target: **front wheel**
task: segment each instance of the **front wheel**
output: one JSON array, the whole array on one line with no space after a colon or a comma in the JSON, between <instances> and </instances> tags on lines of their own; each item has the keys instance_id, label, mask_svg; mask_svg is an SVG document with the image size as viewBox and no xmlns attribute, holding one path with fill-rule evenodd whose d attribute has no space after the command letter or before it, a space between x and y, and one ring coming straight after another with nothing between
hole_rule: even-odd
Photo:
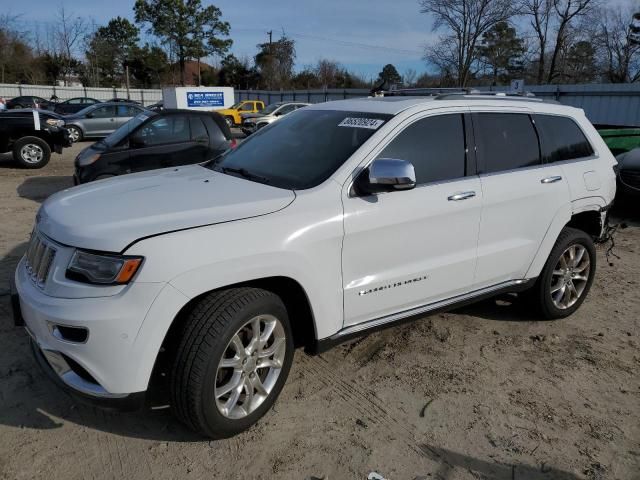
<instances>
[{"instance_id":1,"label":"front wheel","mask_svg":"<svg viewBox=\"0 0 640 480\"><path fill-rule=\"evenodd\" d=\"M47 142L37 137L32 137L24 137L15 142L13 149L13 156L15 161L19 163L22 167L32 169L42 168L49 162L51 154L51 150Z\"/></svg>"},{"instance_id":2,"label":"front wheel","mask_svg":"<svg viewBox=\"0 0 640 480\"><path fill-rule=\"evenodd\" d=\"M184 324L171 375L171 401L173 410L177 417L194 430L212 438L225 438L244 431L259 420L274 403L286 380L292 362L294 346L286 308L278 296L265 290L253 288L237 288L207 294L190 312Z\"/></svg>"},{"instance_id":3,"label":"front wheel","mask_svg":"<svg viewBox=\"0 0 640 480\"><path fill-rule=\"evenodd\" d=\"M233 118L229 116L227 116L226 115L225 120L227 124L230 128L234 127L235 123Z\"/></svg>"},{"instance_id":4,"label":"front wheel","mask_svg":"<svg viewBox=\"0 0 640 480\"><path fill-rule=\"evenodd\" d=\"M576 311L585 299L590 289L594 279L596 268L596 252L593 240L586 232L568 227L565 227L560 234L538 279L531 293L534 300L543 316L548 319L557 319L567 317Z\"/></svg>"},{"instance_id":5,"label":"front wheel","mask_svg":"<svg viewBox=\"0 0 640 480\"><path fill-rule=\"evenodd\" d=\"M83 136L82 131L78 127L71 125L73 126L70 126L66 127L69 135L69 139L74 143L75 143L82 140Z\"/></svg>"}]
</instances>

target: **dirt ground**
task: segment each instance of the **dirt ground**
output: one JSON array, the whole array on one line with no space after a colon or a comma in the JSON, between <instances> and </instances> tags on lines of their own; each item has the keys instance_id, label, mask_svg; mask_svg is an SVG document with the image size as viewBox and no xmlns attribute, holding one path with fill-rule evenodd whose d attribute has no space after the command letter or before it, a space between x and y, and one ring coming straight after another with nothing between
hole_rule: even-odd
<instances>
[{"instance_id":1,"label":"dirt ground","mask_svg":"<svg viewBox=\"0 0 640 480\"><path fill-rule=\"evenodd\" d=\"M617 258L609 267L600 248L597 279L584 306L571 318L555 322L538 321L522 304L506 297L381 332L313 358L297 351L289 379L275 407L251 430L230 440L208 441L193 435L165 410L136 414L113 414L75 403L46 379L30 356L26 332L14 327L9 316L8 279L23 252L37 208L49 194L71 185L72 160L85 142L54 156L46 169L30 171L17 168L6 155L0 157L0 479L189 479L365 479L373 470L388 479L490 479L494 480L583 479L640 479L640 207L638 203L617 211L630 225L617 235Z\"/></svg>"}]
</instances>

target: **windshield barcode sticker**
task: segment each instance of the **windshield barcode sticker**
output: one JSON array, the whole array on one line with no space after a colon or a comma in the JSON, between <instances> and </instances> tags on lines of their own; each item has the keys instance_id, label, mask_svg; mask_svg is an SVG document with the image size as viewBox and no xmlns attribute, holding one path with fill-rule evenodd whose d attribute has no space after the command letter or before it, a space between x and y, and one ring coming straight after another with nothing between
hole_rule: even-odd
<instances>
[{"instance_id":1,"label":"windshield barcode sticker","mask_svg":"<svg viewBox=\"0 0 640 480\"><path fill-rule=\"evenodd\" d=\"M340 127L363 128L377 130L384 122L384 120L380 119L364 118L348 117L338 124L339 128Z\"/></svg>"}]
</instances>

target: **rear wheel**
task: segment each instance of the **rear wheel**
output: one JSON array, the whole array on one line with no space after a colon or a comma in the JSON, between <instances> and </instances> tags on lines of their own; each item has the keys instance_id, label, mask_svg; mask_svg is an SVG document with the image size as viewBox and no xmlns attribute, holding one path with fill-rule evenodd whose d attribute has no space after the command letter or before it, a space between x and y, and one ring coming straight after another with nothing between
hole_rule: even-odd
<instances>
[{"instance_id":1,"label":"rear wheel","mask_svg":"<svg viewBox=\"0 0 640 480\"><path fill-rule=\"evenodd\" d=\"M186 319L171 376L171 403L176 416L193 429L211 438L223 438L242 432L258 421L274 403L286 380L293 358L293 340L286 309L280 298L271 292L254 288L237 288L208 294L191 311Z\"/></svg>"},{"instance_id":2,"label":"rear wheel","mask_svg":"<svg viewBox=\"0 0 640 480\"><path fill-rule=\"evenodd\" d=\"M585 299L592 285L596 269L596 252L592 238L585 232L573 228L565 227L559 236L540 275L531 293L532 297L543 316L548 319L555 319L567 317L576 311Z\"/></svg>"},{"instance_id":3,"label":"rear wheel","mask_svg":"<svg viewBox=\"0 0 640 480\"><path fill-rule=\"evenodd\" d=\"M25 168L35 169L44 167L49 162L51 154L51 150L48 144L40 138L36 137L24 137L15 142L13 149L13 156L15 161Z\"/></svg>"}]
</instances>

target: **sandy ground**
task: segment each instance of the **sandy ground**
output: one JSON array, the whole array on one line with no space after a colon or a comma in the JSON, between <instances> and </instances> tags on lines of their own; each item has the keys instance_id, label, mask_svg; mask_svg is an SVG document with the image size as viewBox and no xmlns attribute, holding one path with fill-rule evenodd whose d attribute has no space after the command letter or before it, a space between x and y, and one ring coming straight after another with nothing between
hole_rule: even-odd
<instances>
[{"instance_id":1,"label":"sandy ground","mask_svg":"<svg viewBox=\"0 0 640 480\"><path fill-rule=\"evenodd\" d=\"M84 143L67 150L40 171L19 170L6 156L0 157L0 479L65 478L163 479L182 478L364 479L374 470L390 480L409 479L640 479L640 208L635 204L617 214L628 219L631 226L617 235L619 260L608 266L601 251L597 279L587 301L573 317L557 322L537 321L522 305L507 298L485 302L454 313L439 315L379 333L316 357L297 352L288 383L274 408L252 430L226 441L207 441L194 435L164 411L128 415L108 413L73 402L46 379L31 358L26 332L13 326L9 317L8 279L24 249L38 205L51 193L71 185L72 160Z\"/></svg>"}]
</instances>

